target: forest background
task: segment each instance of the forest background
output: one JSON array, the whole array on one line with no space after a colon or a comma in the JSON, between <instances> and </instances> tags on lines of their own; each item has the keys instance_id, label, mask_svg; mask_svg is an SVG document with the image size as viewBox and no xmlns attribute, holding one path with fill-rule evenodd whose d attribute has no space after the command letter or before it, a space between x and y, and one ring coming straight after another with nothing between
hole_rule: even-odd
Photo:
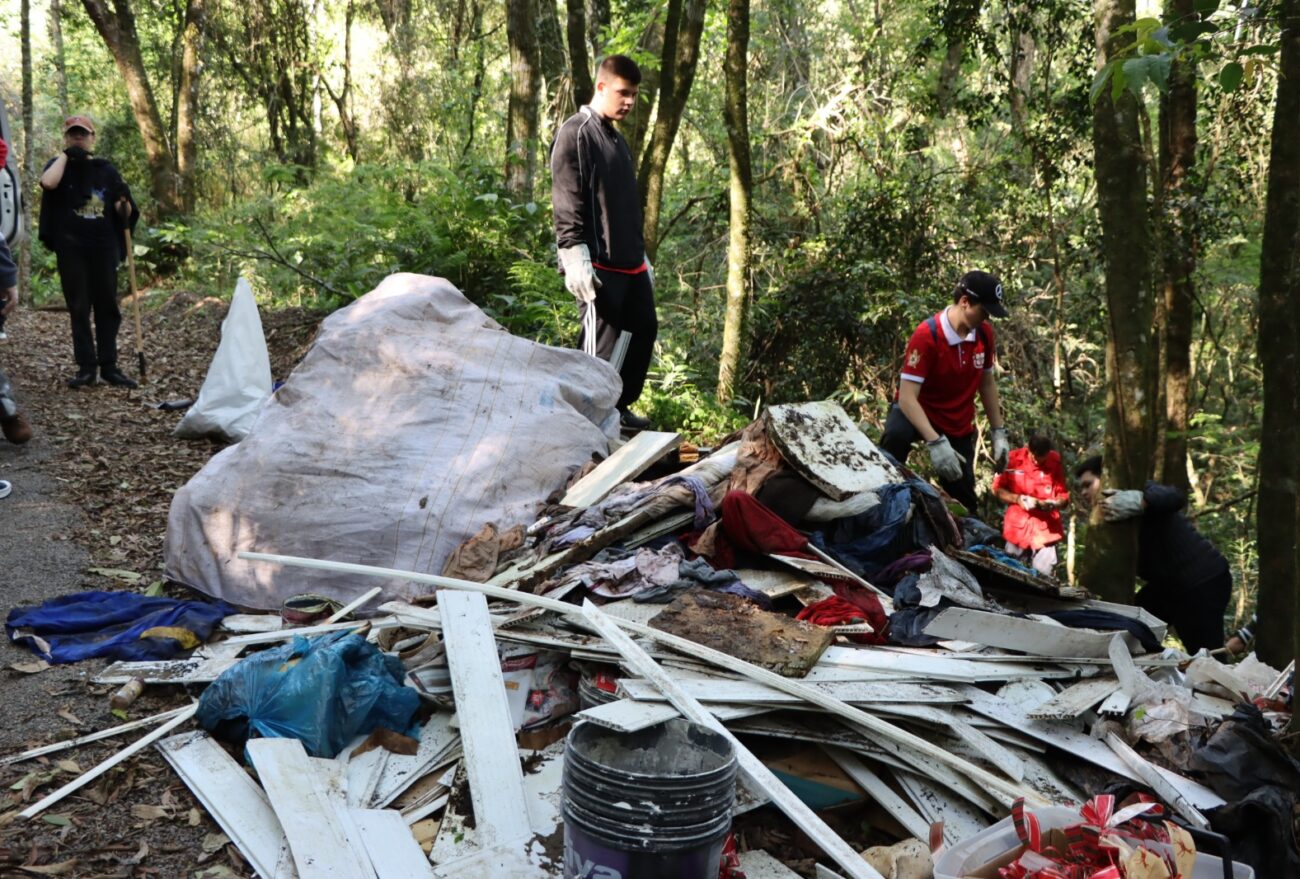
<instances>
[{"instance_id":1,"label":"forest background","mask_svg":"<svg viewBox=\"0 0 1300 879\"><path fill-rule=\"evenodd\" d=\"M86 112L98 121L98 147L131 181L145 216L135 250L152 296L179 289L227 297L239 273L252 279L262 307L340 308L398 270L445 276L512 332L559 345L575 344L576 312L556 270L546 150L558 124L590 96L592 62L615 51L632 55L645 70L639 106L623 128L638 160L662 328L643 409L656 423L710 441L745 423L766 404L831 397L868 423L882 422L910 329L945 303L959 274L979 266L1002 276L1012 316L998 323L1000 387L1014 442L1041 426L1054 436L1068 465L1105 449L1110 483L1131 488L1149 476L1187 488L1195 522L1229 557L1237 587L1227 625L1262 607L1261 654L1279 666L1294 656L1296 571L1295 320L1300 154L1272 135L1276 125L1298 131L1300 105L1282 71L1300 72L1296 2L993 0L242 0L5 0L0 9L0 94L14 123L29 210L36 210L35 176L61 146L61 118ZM1079 578L1108 597L1132 596L1134 531L1102 528L1091 541L1081 511ZM36 305L59 300L53 255L34 242L23 251L25 298Z\"/></svg>"}]
</instances>

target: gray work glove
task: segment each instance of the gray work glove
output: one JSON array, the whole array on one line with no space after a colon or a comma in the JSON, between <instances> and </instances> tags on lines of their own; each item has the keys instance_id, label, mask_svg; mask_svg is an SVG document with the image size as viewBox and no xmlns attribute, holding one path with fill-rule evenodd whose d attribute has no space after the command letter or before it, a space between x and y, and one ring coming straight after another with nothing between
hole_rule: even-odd
<instances>
[{"instance_id":1,"label":"gray work glove","mask_svg":"<svg viewBox=\"0 0 1300 879\"><path fill-rule=\"evenodd\" d=\"M1035 498L1027 495L1021 494L1018 499L1018 503L1025 511L1032 511L1040 505Z\"/></svg>"},{"instance_id":2,"label":"gray work glove","mask_svg":"<svg viewBox=\"0 0 1300 879\"><path fill-rule=\"evenodd\" d=\"M1116 522L1142 515L1143 510L1143 492L1139 490L1127 490L1119 491L1111 489L1106 491L1100 503L1100 508L1103 518L1107 522Z\"/></svg>"},{"instance_id":3,"label":"gray work glove","mask_svg":"<svg viewBox=\"0 0 1300 879\"><path fill-rule=\"evenodd\" d=\"M595 272L587 245L581 244L571 247L558 249L558 254L565 279L566 289L580 302L591 304L596 300L596 290L603 285Z\"/></svg>"},{"instance_id":4,"label":"gray work glove","mask_svg":"<svg viewBox=\"0 0 1300 879\"><path fill-rule=\"evenodd\" d=\"M655 274L654 269L647 255L644 258L644 263L652 289L655 285Z\"/></svg>"},{"instance_id":5,"label":"gray work glove","mask_svg":"<svg viewBox=\"0 0 1300 879\"><path fill-rule=\"evenodd\" d=\"M927 443L929 450L932 464L936 472L941 479L949 482L953 482L961 479L966 459L952 448L947 437L941 436L936 439Z\"/></svg>"},{"instance_id":6,"label":"gray work glove","mask_svg":"<svg viewBox=\"0 0 1300 879\"><path fill-rule=\"evenodd\" d=\"M1008 434L1005 427L992 428L992 454L996 472L1000 473L1006 468L1010 449Z\"/></svg>"}]
</instances>

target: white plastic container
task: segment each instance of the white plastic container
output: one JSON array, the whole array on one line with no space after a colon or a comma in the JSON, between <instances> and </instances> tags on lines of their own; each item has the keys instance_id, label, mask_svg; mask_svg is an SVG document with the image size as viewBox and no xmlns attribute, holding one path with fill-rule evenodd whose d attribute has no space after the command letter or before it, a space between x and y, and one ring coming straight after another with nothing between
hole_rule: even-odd
<instances>
[{"instance_id":1,"label":"white plastic container","mask_svg":"<svg viewBox=\"0 0 1300 879\"><path fill-rule=\"evenodd\" d=\"M1007 817L977 834L941 852L935 860L934 879L965 879L971 872L1021 845L1011 817ZM1044 833L1053 828L1061 828L1079 823L1081 819L1077 811L1059 807L1032 809ZM1191 879L1224 879L1222 859L1199 851ZM1231 876L1235 879L1254 879L1255 875L1251 867L1233 862ZM1168 848L1153 842L1144 842L1145 846L1152 849Z\"/></svg>"}]
</instances>

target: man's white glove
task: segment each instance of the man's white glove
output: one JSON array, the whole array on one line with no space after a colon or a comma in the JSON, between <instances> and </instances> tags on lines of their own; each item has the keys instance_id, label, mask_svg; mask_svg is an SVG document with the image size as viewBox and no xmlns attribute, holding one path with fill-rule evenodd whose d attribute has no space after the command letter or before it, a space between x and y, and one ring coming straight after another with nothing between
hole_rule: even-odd
<instances>
[{"instance_id":1,"label":"man's white glove","mask_svg":"<svg viewBox=\"0 0 1300 879\"><path fill-rule=\"evenodd\" d=\"M961 479L966 459L952 448L947 437L941 436L936 439L927 443L929 450L933 467L940 478L950 483Z\"/></svg>"},{"instance_id":2,"label":"man's white glove","mask_svg":"<svg viewBox=\"0 0 1300 879\"><path fill-rule=\"evenodd\" d=\"M593 267L588 246L585 243L571 247L558 249L558 254L564 274L566 289L580 302L591 304L595 302L597 290L602 284Z\"/></svg>"},{"instance_id":3,"label":"man's white glove","mask_svg":"<svg viewBox=\"0 0 1300 879\"><path fill-rule=\"evenodd\" d=\"M1007 430L1004 426L992 429L992 453L996 472L1001 473L1007 466L1010 448Z\"/></svg>"},{"instance_id":4,"label":"man's white glove","mask_svg":"<svg viewBox=\"0 0 1300 879\"><path fill-rule=\"evenodd\" d=\"M1139 490L1106 490L1100 504L1101 513L1106 522L1117 522L1143 514L1143 492Z\"/></svg>"},{"instance_id":5,"label":"man's white glove","mask_svg":"<svg viewBox=\"0 0 1300 879\"><path fill-rule=\"evenodd\" d=\"M655 287L655 276L654 269L647 255L644 258L644 263L651 286Z\"/></svg>"},{"instance_id":6,"label":"man's white glove","mask_svg":"<svg viewBox=\"0 0 1300 879\"><path fill-rule=\"evenodd\" d=\"M1022 494L1018 498L1018 505L1028 512L1038 507L1038 502L1034 497Z\"/></svg>"}]
</instances>

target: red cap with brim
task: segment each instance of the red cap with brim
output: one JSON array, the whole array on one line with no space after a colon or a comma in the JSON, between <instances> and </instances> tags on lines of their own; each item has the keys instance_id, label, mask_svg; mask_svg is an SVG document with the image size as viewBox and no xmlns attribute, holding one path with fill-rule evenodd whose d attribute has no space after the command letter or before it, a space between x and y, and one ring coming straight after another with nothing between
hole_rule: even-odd
<instances>
[{"instance_id":1,"label":"red cap with brim","mask_svg":"<svg viewBox=\"0 0 1300 879\"><path fill-rule=\"evenodd\" d=\"M65 134L73 128L82 128L95 135L95 128L93 122L89 117L82 115L75 115L65 118L63 125L63 131Z\"/></svg>"}]
</instances>

